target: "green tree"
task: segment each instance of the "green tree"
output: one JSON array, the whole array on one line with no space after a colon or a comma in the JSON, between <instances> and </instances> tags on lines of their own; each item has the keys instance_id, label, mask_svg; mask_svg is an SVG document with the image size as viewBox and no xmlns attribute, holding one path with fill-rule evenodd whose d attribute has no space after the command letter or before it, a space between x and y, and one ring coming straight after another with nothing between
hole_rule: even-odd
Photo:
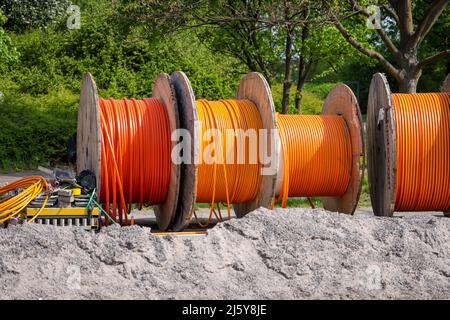
<instances>
[{"instance_id":1,"label":"green tree","mask_svg":"<svg viewBox=\"0 0 450 320\"><path fill-rule=\"evenodd\" d=\"M326 1L331 19L344 38L361 53L377 60L398 83L400 92L416 92L418 82L424 69L445 58L450 56L450 50L447 46L438 51L434 50L422 50L422 44L426 43L426 38L441 16L447 21L446 33L448 33L449 0L418 1L414 4L411 0L368 1L360 0L352 0L350 1ZM365 45L362 40L351 32L351 25L346 20L351 16L350 22L354 20L354 14L359 15L370 20L373 16L372 12L368 9L367 5L377 5L385 15L379 24L372 31L376 36L366 33L372 40L372 46Z\"/></svg>"},{"instance_id":2,"label":"green tree","mask_svg":"<svg viewBox=\"0 0 450 320\"><path fill-rule=\"evenodd\" d=\"M307 23L301 30L301 36L297 38L297 42L295 50L296 54L296 60L298 64L297 71L297 84L295 96L295 108L301 113L301 108L302 90L307 80L325 78L332 74L337 74L342 67L349 62L349 58L355 50L343 40L339 33L334 27L327 24L314 24Z\"/></svg>"},{"instance_id":3,"label":"green tree","mask_svg":"<svg viewBox=\"0 0 450 320\"><path fill-rule=\"evenodd\" d=\"M227 54L237 59L247 66L248 70L262 72L269 82L278 81L283 82L282 107L282 112L287 114L290 100L291 88L297 78L296 99L296 107L300 111L301 101L301 91L306 80L312 73L316 65L330 54L331 50L327 54L309 39L319 37L320 32L328 32L332 29L323 27L322 9L318 1L294 0L272 1L268 0L252 1L237 1L225 0L192 2L188 0L174 0L161 2L156 0L143 0L138 3L127 0L121 15L126 20L132 18L127 24L138 23L146 26L156 21L159 31L151 28L146 31L153 34L163 31L164 33L195 28L198 32L201 41L207 45L214 52L219 52ZM333 46L341 47L344 42L341 38L335 36ZM327 38L323 33L322 38Z\"/></svg>"}]
</instances>

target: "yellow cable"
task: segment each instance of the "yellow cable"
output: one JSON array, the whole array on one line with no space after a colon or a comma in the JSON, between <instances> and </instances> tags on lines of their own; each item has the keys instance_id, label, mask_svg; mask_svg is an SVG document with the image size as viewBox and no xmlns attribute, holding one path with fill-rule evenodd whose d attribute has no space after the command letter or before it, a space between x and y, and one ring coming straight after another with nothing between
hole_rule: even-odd
<instances>
[{"instance_id":1,"label":"yellow cable","mask_svg":"<svg viewBox=\"0 0 450 320\"><path fill-rule=\"evenodd\" d=\"M40 194L48 191L48 185L46 180L39 176L32 176L20 179L0 188L0 195L4 195L16 190L20 192L14 196L9 196L0 200L0 223L2 223L18 215L23 210ZM30 223L35 220L46 206L48 199L48 195L47 193L43 205L34 217L28 222Z\"/></svg>"}]
</instances>

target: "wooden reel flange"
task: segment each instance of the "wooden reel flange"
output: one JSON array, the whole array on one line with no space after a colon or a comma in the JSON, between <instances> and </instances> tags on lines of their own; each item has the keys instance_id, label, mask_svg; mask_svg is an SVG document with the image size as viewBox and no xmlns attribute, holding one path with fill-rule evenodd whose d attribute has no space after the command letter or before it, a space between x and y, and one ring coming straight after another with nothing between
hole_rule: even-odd
<instances>
[{"instance_id":1,"label":"wooden reel flange","mask_svg":"<svg viewBox=\"0 0 450 320\"><path fill-rule=\"evenodd\" d=\"M181 128L187 131L191 137L191 149L189 150L191 163L182 165L181 170L181 175L182 187L180 191L179 201L175 220L172 227L175 232L184 229L190 222L195 208L196 196L196 190L198 175L198 159L200 151L198 119L196 101L194 93L190 82L186 75L182 72L177 72L172 73L171 80L176 92L179 106ZM272 155L271 160L272 170L271 174L264 174L261 178L260 188L256 197L252 200L245 203L233 204L235 213L237 217L241 217L251 211L261 207L270 208L274 194L278 159L277 148L271 148L278 145L278 138L275 133L275 109L272 96L269 85L263 76L258 73L250 73L244 77L240 83L236 99L246 99L252 101L257 107L260 113L263 125L263 129L266 129L266 141L271 142L267 147L267 154Z\"/></svg>"},{"instance_id":2,"label":"wooden reel flange","mask_svg":"<svg viewBox=\"0 0 450 320\"><path fill-rule=\"evenodd\" d=\"M362 119L360 109L356 98L352 90L346 84L337 84L328 95L324 104L322 115L337 115L343 117L349 130L351 142L352 156L352 164L350 181L346 192L341 197L322 197L321 200L326 210L331 211L349 214L353 214L356 209L360 196L362 185L362 180L364 176L365 154L364 137Z\"/></svg>"},{"instance_id":3,"label":"wooden reel flange","mask_svg":"<svg viewBox=\"0 0 450 320\"><path fill-rule=\"evenodd\" d=\"M395 205L396 181L396 136L394 120L394 114L392 106L391 93L388 82L384 74L376 73L372 79L369 91L367 114L367 134L368 156L368 177L372 207L375 215L380 216L392 216Z\"/></svg>"},{"instance_id":4,"label":"wooden reel flange","mask_svg":"<svg viewBox=\"0 0 450 320\"><path fill-rule=\"evenodd\" d=\"M87 72L84 76L81 92L78 114L77 135L77 174L84 170L90 170L94 172L97 180L97 191L100 196L101 192L101 161L102 133L100 120L99 97L96 84L91 74ZM163 203L154 206L154 209L158 225L161 230L166 230L172 224L175 217L178 196L180 183L180 165L172 162L171 167L171 171L167 196ZM178 104L177 103L174 89L172 86L169 75L165 74L161 74L156 79L153 90L153 97L160 100L166 108L169 121L170 132L172 132L179 128ZM178 141L171 141L173 150Z\"/></svg>"}]
</instances>

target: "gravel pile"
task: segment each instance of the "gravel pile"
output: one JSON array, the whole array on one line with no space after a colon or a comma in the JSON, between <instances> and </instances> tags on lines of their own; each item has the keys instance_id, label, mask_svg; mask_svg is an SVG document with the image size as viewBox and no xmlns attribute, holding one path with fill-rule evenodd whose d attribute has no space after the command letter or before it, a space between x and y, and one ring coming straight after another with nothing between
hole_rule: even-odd
<instances>
[{"instance_id":1,"label":"gravel pile","mask_svg":"<svg viewBox=\"0 0 450 320\"><path fill-rule=\"evenodd\" d=\"M317 209L280 209L272 211L259 209L242 219L222 223L210 230L208 236L152 236L149 229L136 226L121 228L112 226L95 233L76 229L37 225L22 225L0 230L0 298L5 299L116 299L250 299L254 298L287 299L335 298L339 299L370 298L427 298L450 299L450 219L431 216L412 216L401 218L381 218L365 215L348 216Z\"/></svg>"}]
</instances>

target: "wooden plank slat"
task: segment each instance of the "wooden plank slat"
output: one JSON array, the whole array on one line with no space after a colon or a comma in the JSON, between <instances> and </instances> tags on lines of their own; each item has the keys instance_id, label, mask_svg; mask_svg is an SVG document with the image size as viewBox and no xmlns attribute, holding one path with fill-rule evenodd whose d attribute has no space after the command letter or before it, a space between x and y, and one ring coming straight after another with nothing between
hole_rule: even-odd
<instances>
[{"instance_id":1,"label":"wooden plank slat","mask_svg":"<svg viewBox=\"0 0 450 320\"><path fill-rule=\"evenodd\" d=\"M442 92L450 92L450 74L448 74L445 79L442 86Z\"/></svg>"},{"instance_id":2,"label":"wooden plank slat","mask_svg":"<svg viewBox=\"0 0 450 320\"><path fill-rule=\"evenodd\" d=\"M97 182L97 194L100 194L101 158L101 150L102 136L100 124L100 116L99 109L98 92L96 84L91 74L90 73L86 73L83 78L77 122L77 174L84 170L90 170L95 173Z\"/></svg>"}]
</instances>

